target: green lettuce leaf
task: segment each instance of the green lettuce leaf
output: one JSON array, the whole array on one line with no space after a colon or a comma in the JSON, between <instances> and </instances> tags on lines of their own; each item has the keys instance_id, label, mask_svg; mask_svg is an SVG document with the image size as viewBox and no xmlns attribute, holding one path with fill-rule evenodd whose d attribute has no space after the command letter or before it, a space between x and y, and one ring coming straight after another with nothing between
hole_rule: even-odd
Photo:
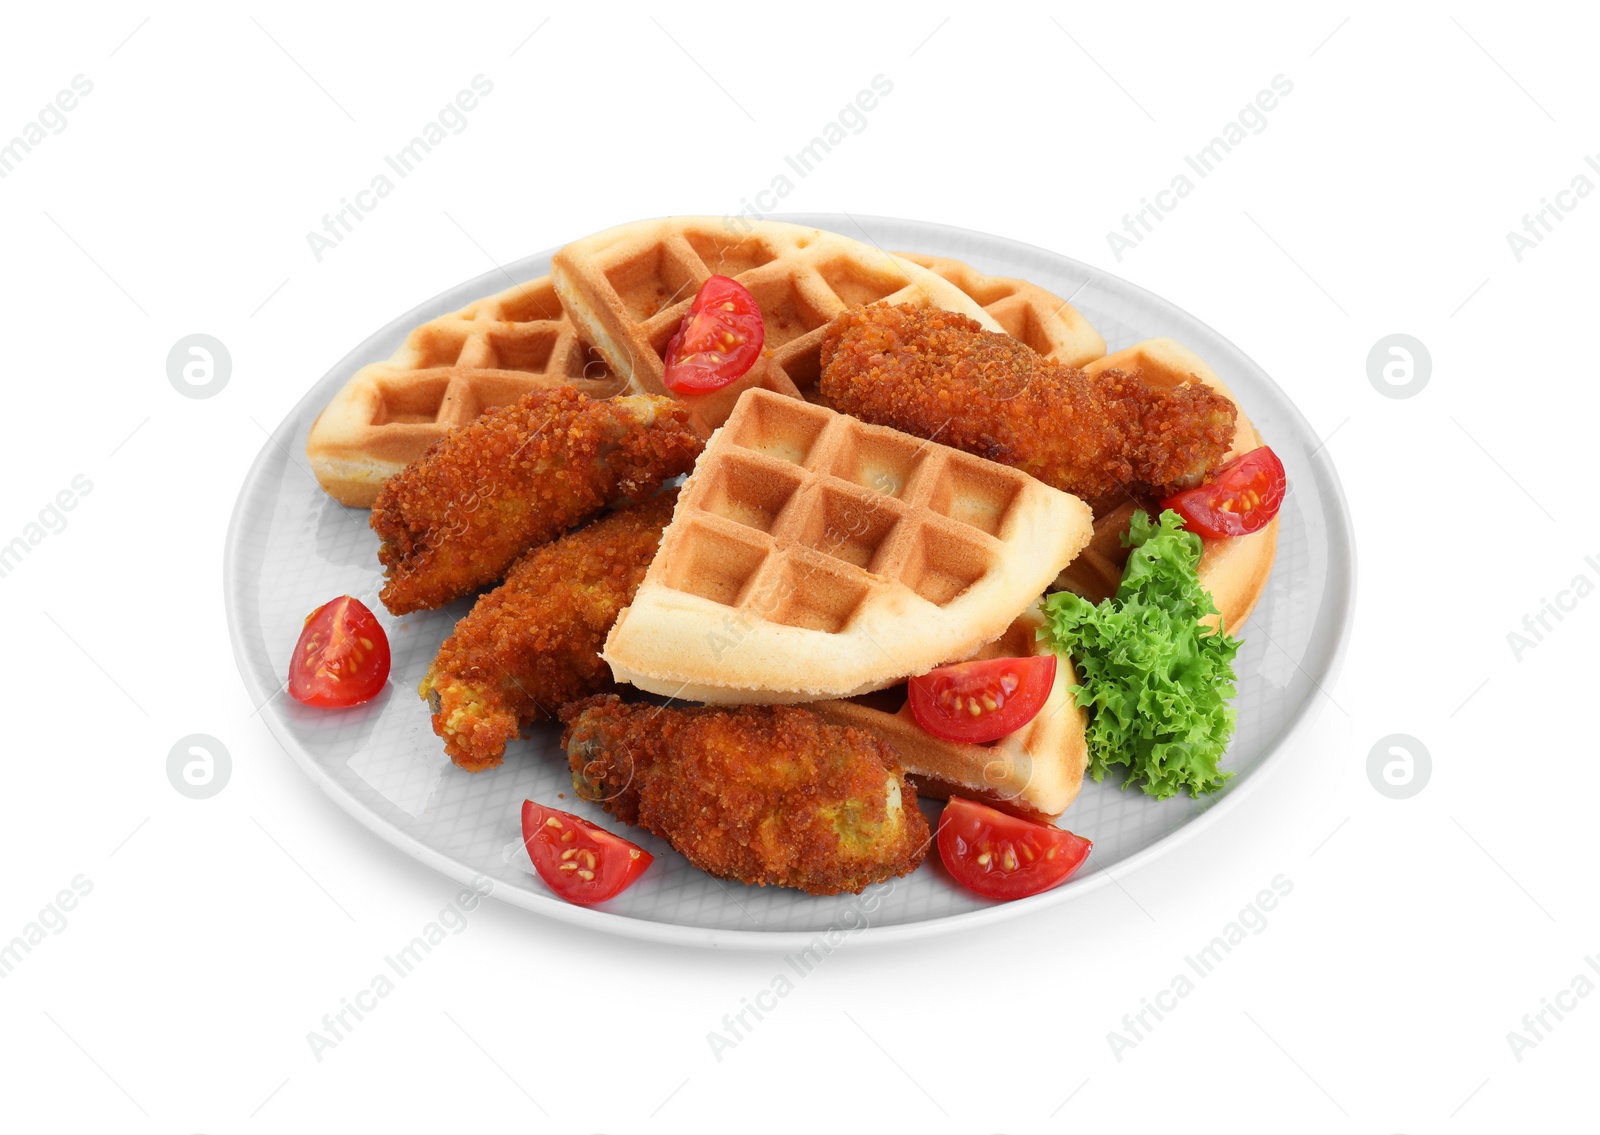
<instances>
[{"instance_id":1,"label":"green lettuce leaf","mask_svg":"<svg viewBox=\"0 0 1600 1135\"><path fill-rule=\"evenodd\" d=\"M1169 509L1155 522L1143 511L1135 513L1123 543L1132 549L1117 595L1097 605L1071 593L1061 592L1046 600L1047 626L1039 632L1057 653L1071 655L1083 684L1073 688L1078 704L1088 710L1089 772L1098 783L1114 766L1126 768L1125 787L1140 783L1147 794L1164 799L1186 790L1191 796L1218 791L1230 774L1217 767L1237 720L1228 703L1236 691L1233 665L1239 641L1200 622L1218 611L1195 573L1203 547L1200 537L1184 529L1182 517Z\"/></svg>"}]
</instances>

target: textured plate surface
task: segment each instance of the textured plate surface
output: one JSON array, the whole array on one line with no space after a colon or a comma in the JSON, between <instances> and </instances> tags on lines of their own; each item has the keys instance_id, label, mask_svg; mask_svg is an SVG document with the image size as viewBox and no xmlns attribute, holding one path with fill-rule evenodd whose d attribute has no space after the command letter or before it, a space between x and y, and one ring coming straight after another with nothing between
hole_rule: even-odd
<instances>
[{"instance_id":1,"label":"textured plate surface","mask_svg":"<svg viewBox=\"0 0 1600 1135\"><path fill-rule=\"evenodd\" d=\"M408 312L361 344L316 383L264 446L241 488L227 538L224 591L235 655L254 704L303 770L359 821L410 854L462 883L486 877L496 897L540 913L625 935L687 944L795 949L832 928L877 941L954 931L1061 903L1107 882L1106 868L1131 865L1175 846L1181 836L1237 812L1240 799L1320 708L1348 638L1354 587L1354 553L1347 509L1327 451L1282 390L1240 350L1199 321L1136 286L1064 257L998 237L921 222L828 215L776 216L868 239L887 249L903 248L964 260L986 274L1023 277L1071 301L1105 337L1110 352L1158 335L1176 338L1207 361L1236 395L1287 468L1292 490L1283 511L1276 568L1246 631L1238 661L1238 728L1223 765L1236 773L1224 792L1199 802L1182 797L1162 802L1090 780L1061 823L1095 840L1095 851L1077 879L1049 893L1011 904L991 904L956 887L933 861L908 877L855 896L816 898L798 892L721 882L692 868L662 841L632 828L624 832L658 856L647 876L601 911L578 908L553 897L531 870L520 844L519 809L525 797L563 806L621 830L609 817L575 800L552 726L514 743L502 768L472 776L450 765L415 690L438 646L471 602L400 618L389 617L377 599L381 576L367 511L346 509L324 494L304 464L304 442L314 417L358 366L389 356L413 326L507 286L498 270L460 285ZM369 705L337 713L309 710L283 692L290 654L306 612L342 592L360 598L383 619L393 647L390 687ZM549 272L549 252L507 266L514 279L531 279Z\"/></svg>"}]
</instances>

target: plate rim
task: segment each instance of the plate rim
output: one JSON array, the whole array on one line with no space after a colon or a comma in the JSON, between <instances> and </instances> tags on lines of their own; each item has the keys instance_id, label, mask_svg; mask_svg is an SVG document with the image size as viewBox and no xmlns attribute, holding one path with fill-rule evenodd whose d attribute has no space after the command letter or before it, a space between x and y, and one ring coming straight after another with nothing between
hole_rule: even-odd
<instances>
[{"instance_id":1,"label":"plate rim","mask_svg":"<svg viewBox=\"0 0 1600 1135\"><path fill-rule=\"evenodd\" d=\"M1313 690L1294 710L1278 738L1243 779L1214 805L1116 864L1119 876L1136 872L1212 827L1222 815L1231 815L1283 761L1283 755L1319 717L1329 696L1322 688L1341 674L1353 627L1358 581L1358 560L1349 505L1332 457L1324 447L1309 458L1328 512L1330 547L1342 550L1344 563L1333 638L1319 672L1311 674ZM334 373L353 373L352 367L370 361L368 344L402 327L409 328L451 294L493 284L516 264L549 259L562 245L520 258L438 292L365 338L315 381L283 417L253 459L240 485L224 538L223 597L231 650L245 687L264 710L282 688L266 691L255 681L243 648L239 604L233 582L239 554L238 540L247 493L275 448L293 456L294 429L319 389ZM778 952L806 945L836 928L771 931L698 927L634 917L578 906L535 892L494 885L488 893L504 903L594 931L663 944ZM875 244L863 221L910 226L1053 259L1086 277L1085 283L1110 281L1163 316L1198 325L1250 365L1255 379L1275 390L1296 426L1312 437L1316 433L1295 402L1266 370L1224 335L1170 301L1119 276L1051 250L1016 239L938 222L866 214L776 213L759 218L841 231L851 224ZM1109 869L1028 898L951 915L847 931L850 942L873 945L908 942L995 925L1090 894L1113 881ZM472 886L483 874L412 836L355 797L287 738L275 713L261 713L269 732L305 775L348 814L388 844L457 882Z\"/></svg>"}]
</instances>

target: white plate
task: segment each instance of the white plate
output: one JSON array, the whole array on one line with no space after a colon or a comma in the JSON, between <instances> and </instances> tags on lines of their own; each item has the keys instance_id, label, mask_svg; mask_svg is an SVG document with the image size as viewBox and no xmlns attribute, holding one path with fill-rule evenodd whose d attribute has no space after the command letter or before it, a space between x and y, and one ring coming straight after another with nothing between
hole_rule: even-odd
<instances>
[{"instance_id":1,"label":"white plate","mask_svg":"<svg viewBox=\"0 0 1600 1135\"><path fill-rule=\"evenodd\" d=\"M254 704L303 770L348 812L391 843L457 881L488 883L496 897L545 915L632 937L687 944L795 949L832 928L867 942L906 939L969 928L1066 902L1106 883L1110 866L1132 867L1176 846L1181 838L1232 815L1272 758L1287 749L1320 708L1349 634L1354 586L1353 538L1338 478L1315 433L1278 386L1240 350L1199 321L1136 286L1054 253L993 236L908 220L805 214L775 218L836 230L883 246L960 259L989 274L1024 277L1070 300L1117 350L1149 337L1171 336L1199 353L1231 388L1287 467L1292 491L1283 510L1276 568L1245 633L1238 660L1238 728L1223 765L1236 773L1222 793L1205 799L1156 801L1140 792L1089 782L1061 822L1096 842L1081 875L1057 890L1011 904L990 904L953 885L932 857L915 874L860 895L828 898L722 882L693 868L659 839L633 828L624 832L657 855L647 875L603 909L582 909L555 898L532 872L520 844L519 807L527 797L589 814L615 830L621 825L574 798L554 727L536 727L534 737L514 742L502 768L474 775L452 767L414 690L441 642L470 603L400 618L389 617L377 599L381 576L367 511L343 508L324 494L305 465L304 442L314 417L359 365L388 357L413 326L508 286L499 270L455 287L396 319L353 350L314 385L265 445L241 488L226 542L225 593L234 652ZM389 689L365 707L336 712L306 709L283 692L288 660L306 612L343 592L354 595L378 613L390 635L394 665ZM548 273L548 251L507 266L517 281Z\"/></svg>"}]
</instances>

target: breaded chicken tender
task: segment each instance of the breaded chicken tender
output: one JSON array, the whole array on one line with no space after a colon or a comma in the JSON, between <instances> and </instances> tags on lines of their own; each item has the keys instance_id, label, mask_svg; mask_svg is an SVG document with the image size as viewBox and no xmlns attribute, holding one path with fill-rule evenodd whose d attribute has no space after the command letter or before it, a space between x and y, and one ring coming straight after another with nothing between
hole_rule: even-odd
<instances>
[{"instance_id":1,"label":"breaded chicken tender","mask_svg":"<svg viewBox=\"0 0 1600 1135\"><path fill-rule=\"evenodd\" d=\"M628 823L638 825L666 839L694 865L718 877L754 884L793 887L818 895L859 892L868 885L908 873L922 861L930 841L929 829L892 747L863 730L832 725L810 710L789 706L665 708L626 705L612 694L576 703L560 712L566 727L563 739L577 793Z\"/></svg>"},{"instance_id":2,"label":"breaded chicken tender","mask_svg":"<svg viewBox=\"0 0 1600 1135\"><path fill-rule=\"evenodd\" d=\"M455 764L473 773L501 765L507 743L533 722L554 717L561 705L614 687L611 671L598 654L619 612L630 603L654 556L677 499L677 489L669 489L644 502L620 509L525 555L511 569L502 585L481 597L443 645L418 690L433 710L432 725Z\"/></svg>"},{"instance_id":3,"label":"breaded chicken tender","mask_svg":"<svg viewBox=\"0 0 1600 1135\"><path fill-rule=\"evenodd\" d=\"M382 487L371 511L371 525L382 541L379 556L388 577L380 597L392 614L435 608L501 579L520 554L552 539L621 499L647 497L669 478L689 471L704 445L689 427L687 410L671 399L647 395L593 401L570 387L531 391L518 402L490 411L444 437Z\"/></svg>"},{"instance_id":4,"label":"breaded chicken tender","mask_svg":"<svg viewBox=\"0 0 1600 1135\"><path fill-rule=\"evenodd\" d=\"M1158 497L1197 482L1228 453L1237 412L1233 403L1198 382L1161 390L1116 370L1090 376L1045 357L1009 335L987 331L968 317L952 312L899 305L873 305L845 310L834 319L822 339L820 391L830 406L868 422L891 427L1024 470L1041 481L1092 502L1133 495Z\"/></svg>"}]
</instances>

